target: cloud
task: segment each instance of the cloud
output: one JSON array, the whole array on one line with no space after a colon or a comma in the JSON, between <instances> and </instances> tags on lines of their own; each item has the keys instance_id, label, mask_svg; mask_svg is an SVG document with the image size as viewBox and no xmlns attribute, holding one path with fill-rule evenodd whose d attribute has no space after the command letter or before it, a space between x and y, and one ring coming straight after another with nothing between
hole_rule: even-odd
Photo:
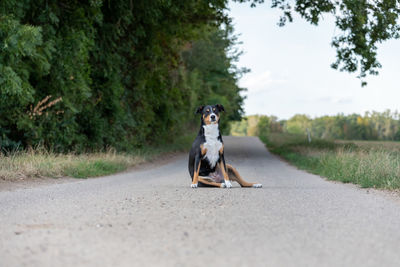
<instances>
[{"instance_id":1,"label":"cloud","mask_svg":"<svg viewBox=\"0 0 400 267\"><path fill-rule=\"evenodd\" d=\"M350 104L353 102L353 98L348 96L346 97L334 97L327 96L323 97L317 98L315 102L320 102L334 104ZM313 100L312 100L313 102L315 101Z\"/></svg>"},{"instance_id":2,"label":"cloud","mask_svg":"<svg viewBox=\"0 0 400 267\"><path fill-rule=\"evenodd\" d=\"M269 70L257 74L255 73L250 73L245 76L240 82L240 86L243 87L247 88L249 93L254 93L258 92L265 91L272 85L275 84L279 84L286 83L286 80L282 79L278 79L274 78Z\"/></svg>"}]
</instances>

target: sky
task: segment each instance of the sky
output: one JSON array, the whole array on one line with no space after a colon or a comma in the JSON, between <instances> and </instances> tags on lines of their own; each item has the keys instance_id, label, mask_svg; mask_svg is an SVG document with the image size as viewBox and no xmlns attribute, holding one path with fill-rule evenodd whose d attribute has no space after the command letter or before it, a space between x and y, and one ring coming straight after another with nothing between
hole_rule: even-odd
<instances>
[{"instance_id":1,"label":"sky","mask_svg":"<svg viewBox=\"0 0 400 267\"><path fill-rule=\"evenodd\" d=\"M259 5L255 8L250 8L249 4L230 3L230 15L233 19L235 31L242 43L239 47L244 53L237 64L240 67L246 67L251 69L250 73L245 74L239 82L240 86L249 89L244 94L246 98L244 108L246 115L260 114L274 115L281 119L287 119L296 114L307 114L314 118L316 116L357 113L362 114L367 111L400 110L400 40L389 40L379 46L378 55L378 60L382 65L378 76L367 76L366 80L368 85L361 88L361 81L357 78L358 72L351 74L332 69L330 65L335 61L336 50L330 45L333 37L339 33L339 29L335 29L334 18L324 15L324 20L317 26L312 25L298 16L294 16L294 22L282 27L277 26L281 12L279 10L270 8L268 3Z\"/></svg>"}]
</instances>

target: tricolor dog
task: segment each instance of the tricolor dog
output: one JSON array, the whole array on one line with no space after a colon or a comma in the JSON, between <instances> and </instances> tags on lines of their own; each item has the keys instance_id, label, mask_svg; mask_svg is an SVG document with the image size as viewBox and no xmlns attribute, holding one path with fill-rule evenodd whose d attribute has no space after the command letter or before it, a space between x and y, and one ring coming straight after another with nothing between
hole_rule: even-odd
<instances>
[{"instance_id":1,"label":"tricolor dog","mask_svg":"<svg viewBox=\"0 0 400 267\"><path fill-rule=\"evenodd\" d=\"M199 186L212 186L224 188L231 188L232 186L231 181L236 181L243 187L251 187L258 188L263 186L257 183L251 183L244 181L235 168L230 165L225 163L224 152L224 144L219 129L220 113L224 111L224 107L219 104L215 105L201 106L197 109L196 114L201 114L201 126L198 134L192 145L189 156L189 162L188 166L190 175L192 179L191 187L196 188Z\"/></svg>"}]
</instances>

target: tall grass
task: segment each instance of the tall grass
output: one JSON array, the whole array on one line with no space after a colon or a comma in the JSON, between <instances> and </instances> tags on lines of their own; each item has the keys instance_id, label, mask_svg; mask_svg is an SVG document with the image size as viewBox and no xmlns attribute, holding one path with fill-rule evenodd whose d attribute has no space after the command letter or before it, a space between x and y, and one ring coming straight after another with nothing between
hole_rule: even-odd
<instances>
[{"instance_id":1,"label":"tall grass","mask_svg":"<svg viewBox=\"0 0 400 267\"><path fill-rule=\"evenodd\" d=\"M113 149L103 152L80 154L71 153L67 154L60 154L48 151L42 148L38 148L24 151L18 151L10 153L6 155L0 153L0 180L4 180L13 181L21 179L28 179L34 177L48 177L55 178L69 176L67 177L83 178L107 175L126 170L126 169L153 159L170 152L184 151L190 148L190 145L193 138L192 134L179 137L174 143L166 144L160 146L143 148L129 153L118 153Z\"/></svg>"},{"instance_id":2,"label":"tall grass","mask_svg":"<svg viewBox=\"0 0 400 267\"><path fill-rule=\"evenodd\" d=\"M268 139L267 145L271 152L278 154L300 168L325 177L331 180L335 180L347 183L347 182L358 184L363 187L371 187L389 189L396 189L400 188L400 151L395 148L398 144L394 144L390 146L376 144L371 145L366 142L356 143L344 142L337 142L322 140L314 140L309 144L303 136L297 136L281 134L271 134Z\"/></svg>"},{"instance_id":3,"label":"tall grass","mask_svg":"<svg viewBox=\"0 0 400 267\"><path fill-rule=\"evenodd\" d=\"M50 177L54 178L66 176L81 178L104 175L124 170L128 167L144 162L145 158L138 155L118 154L112 151L100 153L84 154L77 155L73 154L57 154L40 149L31 151L15 152L8 156L0 155L0 179L7 180L13 180L21 178L38 177Z\"/></svg>"}]
</instances>

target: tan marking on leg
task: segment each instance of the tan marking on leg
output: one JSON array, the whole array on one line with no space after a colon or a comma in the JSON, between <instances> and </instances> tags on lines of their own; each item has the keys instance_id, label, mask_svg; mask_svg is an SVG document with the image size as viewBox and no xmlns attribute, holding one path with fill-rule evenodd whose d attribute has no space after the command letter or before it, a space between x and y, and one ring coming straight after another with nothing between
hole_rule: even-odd
<instances>
[{"instance_id":1,"label":"tan marking on leg","mask_svg":"<svg viewBox=\"0 0 400 267\"><path fill-rule=\"evenodd\" d=\"M221 187L222 183L218 183L213 181L210 180L212 179L209 179L199 176L198 181L203 183L204 184L205 184L217 187Z\"/></svg>"},{"instance_id":2,"label":"tan marking on leg","mask_svg":"<svg viewBox=\"0 0 400 267\"><path fill-rule=\"evenodd\" d=\"M201 160L198 165L194 174L192 184L198 184L199 173L201 162Z\"/></svg>"},{"instance_id":3,"label":"tan marking on leg","mask_svg":"<svg viewBox=\"0 0 400 267\"><path fill-rule=\"evenodd\" d=\"M220 155L222 155L224 150L224 146L222 143L222 146L219 151Z\"/></svg>"},{"instance_id":4,"label":"tan marking on leg","mask_svg":"<svg viewBox=\"0 0 400 267\"><path fill-rule=\"evenodd\" d=\"M229 177L226 171L225 172L225 167L223 161L221 161L220 166L219 166L223 175L224 179L224 180L228 180L229 182Z\"/></svg>"},{"instance_id":5,"label":"tan marking on leg","mask_svg":"<svg viewBox=\"0 0 400 267\"><path fill-rule=\"evenodd\" d=\"M200 145L201 150L201 154L202 156L206 154L207 153L207 149L206 147L205 149L203 144Z\"/></svg>"},{"instance_id":6,"label":"tan marking on leg","mask_svg":"<svg viewBox=\"0 0 400 267\"><path fill-rule=\"evenodd\" d=\"M229 175L229 177L232 181L236 181L237 182L243 187L252 187L255 183L246 182L240 175L236 169L231 165L230 164L226 164L227 171Z\"/></svg>"}]
</instances>

